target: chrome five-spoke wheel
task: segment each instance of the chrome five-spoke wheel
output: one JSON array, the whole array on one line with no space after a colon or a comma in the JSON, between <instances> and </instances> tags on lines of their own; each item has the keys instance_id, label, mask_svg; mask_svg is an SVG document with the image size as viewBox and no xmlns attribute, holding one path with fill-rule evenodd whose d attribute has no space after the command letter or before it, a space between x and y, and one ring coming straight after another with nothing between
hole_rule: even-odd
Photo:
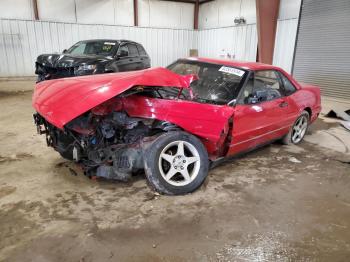
<instances>
[{"instance_id":1,"label":"chrome five-spoke wheel","mask_svg":"<svg viewBox=\"0 0 350 262\"><path fill-rule=\"evenodd\" d=\"M301 142L306 134L308 129L310 116L309 111L303 110L296 120L290 129L288 133L281 140L282 143L286 145L295 144L297 144Z\"/></svg>"},{"instance_id":2,"label":"chrome five-spoke wheel","mask_svg":"<svg viewBox=\"0 0 350 262\"><path fill-rule=\"evenodd\" d=\"M201 141L196 137L183 131L171 131L160 135L148 146L145 152L144 157L145 173L149 183L153 188L159 192L172 195L179 195L192 192L200 186L204 181L208 174L209 166L209 158L205 147Z\"/></svg>"},{"instance_id":3,"label":"chrome five-spoke wheel","mask_svg":"<svg viewBox=\"0 0 350 262\"><path fill-rule=\"evenodd\" d=\"M292 134L291 138L293 143L296 144L300 142L302 140L306 133L308 125L308 119L306 115L301 115L296 122L293 127Z\"/></svg>"},{"instance_id":4,"label":"chrome five-spoke wheel","mask_svg":"<svg viewBox=\"0 0 350 262\"><path fill-rule=\"evenodd\" d=\"M182 186L186 185L190 183L197 177L200 167L200 161L199 154L197 150L191 143L184 141L174 141L165 146L160 155L158 163L160 172L163 178L170 184L176 186Z\"/></svg>"}]
</instances>

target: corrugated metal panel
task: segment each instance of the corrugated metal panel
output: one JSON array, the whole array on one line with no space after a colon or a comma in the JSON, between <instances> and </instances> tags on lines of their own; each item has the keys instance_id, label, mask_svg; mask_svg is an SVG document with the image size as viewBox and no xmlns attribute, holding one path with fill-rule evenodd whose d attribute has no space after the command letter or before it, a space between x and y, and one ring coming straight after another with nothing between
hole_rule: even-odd
<instances>
[{"instance_id":1,"label":"corrugated metal panel","mask_svg":"<svg viewBox=\"0 0 350 262\"><path fill-rule=\"evenodd\" d=\"M301 0L280 0L279 13L278 19L280 20L284 20L298 18L300 9Z\"/></svg>"},{"instance_id":2,"label":"corrugated metal panel","mask_svg":"<svg viewBox=\"0 0 350 262\"><path fill-rule=\"evenodd\" d=\"M296 17L295 19L283 20L279 20L277 24L277 29L276 33L275 46L274 53L273 64L282 68L288 72L291 73L294 52L295 42L296 33L297 33L298 20Z\"/></svg>"},{"instance_id":3,"label":"corrugated metal panel","mask_svg":"<svg viewBox=\"0 0 350 262\"><path fill-rule=\"evenodd\" d=\"M257 33L256 24L249 25L237 26L232 27L220 28L201 30L198 33L198 44L199 56L218 58L222 52L222 50L234 56L238 60L252 61L256 61L257 43Z\"/></svg>"},{"instance_id":4,"label":"corrugated metal panel","mask_svg":"<svg viewBox=\"0 0 350 262\"><path fill-rule=\"evenodd\" d=\"M192 30L132 27L125 26L103 25L93 25L69 23L50 22L26 20L20 20L0 19L0 60L2 61L0 65L0 77L19 76L30 76L34 74L34 65L36 57L40 54L46 53L59 52L69 47L80 40L101 38L128 39L142 43L149 54L151 58L152 66L166 66L175 60L180 57L185 57L189 55L189 49L197 48L197 33Z\"/></svg>"},{"instance_id":5,"label":"corrugated metal panel","mask_svg":"<svg viewBox=\"0 0 350 262\"><path fill-rule=\"evenodd\" d=\"M299 32L296 50L293 72L296 78L301 81L318 85L320 86L324 95L340 98L350 99L350 17L350 0L303 0L302 10L299 27Z\"/></svg>"},{"instance_id":6,"label":"corrugated metal panel","mask_svg":"<svg viewBox=\"0 0 350 262\"><path fill-rule=\"evenodd\" d=\"M256 5L255 0L222 0L218 1L210 1L206 3L201 4L199 11L199 28L202 29L218 28L220 27L235 26L234 18L239 17L244 17L248 25L249 24L256 24Z\"/></svg>"}]
</instances>

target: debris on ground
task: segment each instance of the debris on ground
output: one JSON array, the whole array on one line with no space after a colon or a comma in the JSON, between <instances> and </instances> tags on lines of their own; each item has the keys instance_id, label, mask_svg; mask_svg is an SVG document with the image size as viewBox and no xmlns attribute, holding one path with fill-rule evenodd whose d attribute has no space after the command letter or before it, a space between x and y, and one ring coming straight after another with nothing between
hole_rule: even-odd
<instances>
[{"instance_id":1,"label":"debris on ground","mask_svg":"<svg viewBox=\"0 0 350 262\"><path fill-rule=\"evenodd\" d=\"M33 155L26 153L19 153L17 154L13 154L9 156L4 156L0 155L0 163L3 162L7 162L18 161L31 158L33 157Z\"/></svg>"},{"instance_id":2,"label":"debris on ground","mask_svg":"<svg viewBox=\"0 0 350 262\"><path fill-rule=\"evenodd\" d=\"M291 162L296 163L303 163L301 161L294 157L290 157L287 159Z\"/></svg>"},{"instance_id":3,"label":"debris on ground","mask_svg":"<svg viewBox=\"0 0 350 262\"><path fill-rule=\"evenodd\" d=\"M332 109L332 110L329 111L325 116L330 118L334 118L341 119L346 121L350 121L350 109L345 111Z\"/></svg>"},{"instance_id":4,"label":"debris on ground","mask_svg":"<svg viewBox=\"0 0 350 262\"><path fill-rule=\"evenodd\" d=\"M71 174L71 175L76 176L78 175L76 171L71 168L69 168L69 170Z\"/></svg>"},{"instance_id":5,"label":"debris on ground","mask_svg":"<svg viewBox=\"0 0 350 262\"><path fill-rule=\"evenodd\" d=\"M340 123L343 127L349 131L350 131L350 121L341 121Z\"/></svg>"}]
</instances>

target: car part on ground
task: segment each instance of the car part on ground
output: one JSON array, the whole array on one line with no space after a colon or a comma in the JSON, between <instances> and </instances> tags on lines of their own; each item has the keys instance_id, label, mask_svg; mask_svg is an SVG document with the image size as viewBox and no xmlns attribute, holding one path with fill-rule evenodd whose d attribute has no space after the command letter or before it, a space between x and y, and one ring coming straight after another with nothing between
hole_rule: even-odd
<instances>
[{"instance_id":1,"label":"car part on ground","mask_svg":"<svg viewBox=\"0 0 350 262\"><path fill-rule=\"evenodd\" d=\"M64 50L62 54L47 54L39 55L35 64L36 69L34 73L38 75L37 82L53 79L94 74L129 71L145 69L150 67L150 58L141 44L127 40L89 40L85 41L80 41L67 50Z\"/></svg>"},{"instance_id":2,"label":"car part on ground","mask_svg":"<svg viewBox=\"0 0 350 262\"><path fill-rule=\"evenodd\" d=\"M344 110L346 111L342 110L333 109L329 111L325 116L330 118L334 118L341 119L346 121L350 121L350 109L348 110Z\"/></svg>"},{"instance_id":3,"label":"car part on ground","mask_svg":"<svg viewBox=\"0 0 350 262\"><path fill-rule=\"evenodd\" d=\"M340 123L346 130L350 131L350 121L341 121Z\"/></svg>"},{"instance_id":4,"label":"car part on ground","mask_svg":"<svg viewBox=\"0 0 350 262\"><path fill-rule=\"evenodd\" d=\"M350 131L350 109L348 110L343 110L333 109L329 111L325 116L331 118L335 118L340 119L345 121L340 121L340 125L342 126L349 131Z\"/></svg>"},{"instance_id":5,"label":"car part on ground","mask_svg":"<svg viewBox=\"0 0 350 262\"><path fill-rule=\"evenodd\" d=\"M39 133L46 135L47 145L51 146L65 158L73 160L82 165L86 175L126 181L136 172L144 169L150 186L161 193L172 194L185 194L193 191L201 185L208 173L209 162L247 151L281 138L290 132L288 142L298 143L303 139L308 125L318 117L320 110L320 91L316 86L302 86L280 69L269 65L192 58L180 60L167 68L156 68L133 72L94 76L87 76L70 79L42 82L37 84L33 97L33 105L37 112L33 117Z\"/></svg>"}]
</instances>

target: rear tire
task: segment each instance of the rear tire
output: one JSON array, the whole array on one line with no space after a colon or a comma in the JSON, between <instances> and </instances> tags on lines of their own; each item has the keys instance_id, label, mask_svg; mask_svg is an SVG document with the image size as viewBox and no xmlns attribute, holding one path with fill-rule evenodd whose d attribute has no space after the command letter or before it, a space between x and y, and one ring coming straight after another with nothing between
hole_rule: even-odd
<instances>
[{"instance_id":1,"label":"rear tire","mask_svg":"<svg viewBox=\"0 0 350 262\"><path fill-rule=\"evenodd\" d=\"M157 137L146 150L144 159L145 173L149 183L152 188L161 193L172 195L180 195L192 192L202 185L208 174L209 164L208 155L206 149L199 139L187 133L180 131L171 131Z\"/></svg>"},{"instance_id":2,"label":"rear tire","mask_svg":"<svg viewBox=\"0 0 350 262\"><path fill-rule=\"evenodd\" d=\"M281 140L282 143L286 145L295 144L299 144L303 139L306 133L309 126L309 121L310 117L308 112L304 110L294 123L287 135L284 136Z\"/></svg>"}]
</instances>

